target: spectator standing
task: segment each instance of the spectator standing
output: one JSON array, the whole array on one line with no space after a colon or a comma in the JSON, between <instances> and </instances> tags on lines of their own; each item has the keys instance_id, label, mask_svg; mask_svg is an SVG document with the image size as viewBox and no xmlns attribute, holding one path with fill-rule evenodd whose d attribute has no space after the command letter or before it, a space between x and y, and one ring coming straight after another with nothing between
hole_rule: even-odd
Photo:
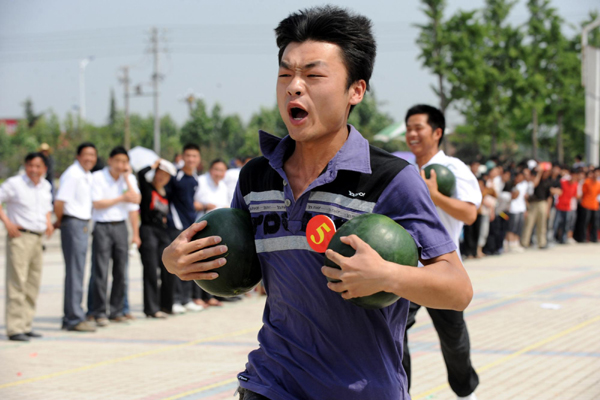
<instances>
[{"instance_id":1,"label":"spectator standing","mask_svg":"<svg viewBox=\"0 0 600 400\"><path fill-rule=\"evenodd\" d=\"M165 247L171 242L167 229L167 218L169 205L164 187L177 172L173 164L165 160L158 159L153 166L148 166L138 172L138 179L141 195L141 202L140 206L141 222L140 232L141 244L139 250L143 267L143 290L144 312L147 317L156 318L166 318L168 313L172 313L173 299L173 288L175 276L169 273L165 268L162 262L162 253ZM158 282L159 273L161 283L159 292Z\"/></svg>"},{"instance_id":2,"label":"spectator standing","mask_svg":"<svg viewBox=\"0 0 600 400\"><path fill-rule=\"evenodd\" d=\"M533 230L535 225L536 230L537 244L540 249L547 249L547 239L546 235L548 218L548 206L551 193L550 189L552 185L552 181L550 178L551 170L544 170L539 164L536 168L536 173L532 181L533 187L533 191L528 198L529 202L529 207L522 234L521 243L524 248L529 247Z\"/></svg>"},{"instance_id":3,"label":"spectator standing","mask_svg":"<svg viewBox=\"0 0 600 400\"><path fill-rule=\"evenodd\" d=\"M97 325L102 327L108 325L110 319L120 323L126 319L123 313L127 286L129 247L128 233L126 221L130 220L133 234L132 242L140 245L138 218L139 203L141 198L135 177L130 173L129 157L125 148L119 146L113 149L109 155L108 166L92 174L92 196L93 208L92 217L94 224L92 247L92 269L89 284L88 295L91 299L88 311L88 318L95 320ZM110 314L107 315L108 272L112 260L112 286L110 296Z\"/></svg>"},{"instance_id":4,"label":"spectator standing","mask_svg":"<svg viewBox=\"0 0 600 400\"><path fill-rule=\"evenodd\" d=\"M560 182L562 193L557 196L557 200L555 205L556 211L556 215L553 229L556 242L562 244L567 243L569 232L572 234L572 229L570 232L570 229L574 215L573 202L577 195L577 188L578 184L572 176L574 171L569 172L567 169L563 169ZM575 199L575 206L577 204Z\"/></svg>"},{"instance_id":5,"label":"spectator standing","mask_svg":"<svg viewBox=\"0 0 600 400\"><path fill-rule=\"evenodd\" d=\"M598 196L600 195L600 182L596 178L596 174L592 168L587 173L585 181L582 186L582 194L580 206L582 210L579 215L580 220L576 226L575 236L574 237L577 242L586 242L588 237L588 227L589 229L589 240L594 243L598 242L598 236L597 215L599 208Z\"/></svg>"},{"instance_id":6,"label":"spectator standing","mask_svg":"<svg viewBox=\"0 0 600 400\"><path fill-rule=\"evenodd\" d=\"M0 186L0 219L5 225L7 232L6 259L6 308L5 317L8 340L19 341L28 341L32 337L36 338L42 335L31 330L41 281L42 265L42 235L51 236L54 228L51 222L52 200L51 185L44 178L47 172L46 159L41 153L29 153L25 158L25 175L18 175L10 178ZM6 213L2 207L2 203L6 203Z\"/></svg>"},{"instance_id":7,"label":"spectator standing","mask_svg":"<svg viewBox=\"0 0 600 400\"><path fill-rule=\"evenodd\" d=\"M182 169L178 170L177 174L171 178L165 189L169 203L169 212L167 222L171 241L173 240L185 229L195 222L197 209L194 204L194 198L198 185L198 176L196 171L201 162L201 157L200 148L194 144L186 144L183 149L182 156L184 165ZM179 314L188 311L200 311L204 309L201 305L195 304L192 300L192 294L195 286L197 286L194 281L183 281L178 278L175 279L174 302L172 309L172 313Z\"/></svg>"},{"instance_id":8,"label":"spectator standing","mask_svg":"<svg viewBox=\"0 0 600 400\"><path fill-rule=\"evenodd\" d=\"M89 222L92 212L92 200L91 195L92 175L90 171L97 163L97 153L96 148L92 143L86 142L78 145L76 161L61 175L59 187L54 204L54 209L56 217L55 227L61 227L61 243L65 264L64 315L62 322L63 329L85 332L92 332L96 330L95 326L85 321L85 314L82 307L84 271L88 245L88 238Z\"/></svg>"},{"instance_id":9,"label":"spectator standing","mask_svg":"<svg viewBox=\"0 0 600 400\"><path fill-rule=\"evenodd\" d=\"M229 195L229 189L224 180L227 171L227 167L225 163L222 159L216 159L211 162L208 172L200 176L198 179L199 184L194 197L195 207L198 212L198 217L215 209L222 208L228 208L231 203Z\"/></svg>"},{"instance_id":10,"label":"spectator standing","mask_svg":"<svg viewBox=\"0 0 600 400\"><path fill-rule=\"evenodd\" d=\"M525 179L525 175L523 171L517 171L511 191L511 199L508 211L509 221L508 219L507 246L507 251L521 252L524 250L520 243L520 238L523 229L525 218L525 214L527 210L526 198L529 187L529 182Z\"/></svg>"}]
</instances>

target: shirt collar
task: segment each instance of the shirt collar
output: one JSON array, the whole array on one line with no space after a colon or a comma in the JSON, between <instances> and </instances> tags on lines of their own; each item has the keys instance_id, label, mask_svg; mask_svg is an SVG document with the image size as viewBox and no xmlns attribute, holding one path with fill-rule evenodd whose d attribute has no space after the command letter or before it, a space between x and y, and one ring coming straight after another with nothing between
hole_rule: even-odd
<instances>
[{"instance_id":1,"label":"shirt collar","mask_svg":"<svg viewBox=\"0 0 600 400\"><path fill-rule=\"evenodd\" d=\"M110 170L108 166L107 166L103 168L103 173L104 171L105 176L109 181L110 182L118 182L124 177L121 175L119 175L117 179L114 179L112 175L110 174Z\"/></svg>"},{"instance_id":2,"label":"shirt collar","mask_svg":"<svg viewBox=\"0 0 600 400\"><path fill-rule=\"evenodd\" d=\"M350 129L349 135L343 146L329 162L327 169L335 173L339 170L347 170L370 174L371 172L369 143L352 125L348 125ZM272 167L277 170L283 168L283 164L286 156L295 145L294 140L287 134L283 139L261 130L259 132L259 139L261 151Z\"/></svg>"},{"instance_id":3,"label":"shirt collar","mask_svg":"<svg viewBox=\"0 0 600 400\"><path fill-rule=\"evenodd\" d=\"M434 164L441 163L446 156L443 150L439 150L427 163L423 165L423 168L429 165Z\"/></svg>"}]
</instances>

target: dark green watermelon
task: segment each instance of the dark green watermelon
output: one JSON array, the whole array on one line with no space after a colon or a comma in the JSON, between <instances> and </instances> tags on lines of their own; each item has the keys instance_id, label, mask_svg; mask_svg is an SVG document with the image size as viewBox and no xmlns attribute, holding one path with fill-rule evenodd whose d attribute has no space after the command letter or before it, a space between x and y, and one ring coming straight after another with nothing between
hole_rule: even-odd
<instances>
[{"instance_id":1,"label":"dark green watermelon","mask_svg":"<svg viewBox=\"0 0 600 400\"><path fill-rule=\"evenodd\" d=\"M195 222L207 221L207 226L195 235L192 240L195 240L211 236L219 236L223 239L218 245L225 244L228 248L228 253L207 259L209 261L217 258L226 257L227 263L223 266L211 271L219 274L218 278L211 280L195 280L197 284L208 293L223 297L232 297L248 292L259 283L262 277L259 261L256 252L252 225L249 212L232 208L224 208L211 211L200 218Z\"/></svg>"},{"instance_id":2,"label":"dark green watermelon","mask_svg":"<svg viewBox=\"0 0 600 400\"><path fill-rule=\"evenodd\" d=\"M344 223L336 233L327 247L346 257L351 257L356 253L352 247L341 242L340 237L355 234L369 245L385 260L403 265L418 266L418 250L415 242L411 235L400 225L388 217L380 214L363 214ZM377 309L387 307L399 299L396 294L385 292L380 292L369 296L349 299L350 302L367 309ZM341 267L325 257L325 265L339 269Z\"/></svg>"},{"instance_id":3,"label":"dark green watermelon","mask_svg":"<svg viewBox=\"0 0 600 400\"><path fill-rule=\"evenodd\" d=\"M430 173L431 169L435 169L436 173L436 179L438 184L438 188L439 192L448 197L451 197L455 189L456 183L456 179L453 173L446 167L442 165L438 164L431 164L423 169L425 173L426 178L430 179Z\"/></svg>"}]
</instances>

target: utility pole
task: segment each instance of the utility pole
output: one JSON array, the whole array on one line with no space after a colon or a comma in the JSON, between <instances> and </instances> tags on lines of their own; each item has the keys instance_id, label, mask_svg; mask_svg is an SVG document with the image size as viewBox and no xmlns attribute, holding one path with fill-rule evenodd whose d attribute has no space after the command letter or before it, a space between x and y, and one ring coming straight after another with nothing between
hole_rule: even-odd
<instances>
[{"instance_id":1,"label":"utility pole","mask_svg":"<svg viewBox=\"0 0 600 400\"><path fill-rule=\"evenodd\" d=\"M129 86L130 82L129 77L129 66L124 66L120 68L123 72L123 76L119 80L124 84L124 95L125 115L124 138L124 146L128 151L131 145L130 142L130 125L129 104L129 100L130 96L129 91Z\"/></svg>"},{"instance_id":2,"label":"utility pole","mask_svg":"<svg viewBox=\"0 0 600 400\"><path fill-rule=\"evenodd\" d=\"M154 62L154 71L152 77L153 88L154 104L154 150L156 154L160 156L160 151L161 147L160 140L160 130L159 107L159 91L158 89L160 76L159 69L159 44L158 29L153 26L151 33L152 50Z\"/></svg>"},{"instance_id":3,"label":"utility pole","mask_svg":"<svg viewBox=\"0 0 600 400\"><path fill-rule=\"evenodd\" d=\"M582 45L581 49L582 63L582 84L585 89L585 123L586 145L586 161L591 165L597 166L600 162L600 49L588 45L588 35L591 30L600 27L600 17L582 29Z\"/></svg>"}]
</instances>

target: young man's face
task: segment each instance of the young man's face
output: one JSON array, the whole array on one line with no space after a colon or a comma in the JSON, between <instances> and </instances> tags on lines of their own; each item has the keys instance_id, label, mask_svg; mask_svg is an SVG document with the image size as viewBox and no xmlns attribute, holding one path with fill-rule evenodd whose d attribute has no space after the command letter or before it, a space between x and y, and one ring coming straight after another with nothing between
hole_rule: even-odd
<instances>
[{"instance_id":1,"label":"young man's face","mask_svg":"<svg viewBox=\"0 0 600 400\"><path fill-rule=\"evenodd\" d=\"M97 152L95 148L91 147L86 147L81 150L82 151L78 154L77 159L80 164L85 171L89 171L96 165L97 159Z\"/></svg>"},{"instance_id":2,"label":"young man's face","mask_svg":"<svg viewBox=\"0 0 600 400\"><path fill-rule=\"evenodd\" d=\"M406 125L407 127L405 138L410 151L418 157L430 153L433 149L437 149L439 140L441 137L441 129L436 129L435 132L428 122L428 114L414 114L408 118Z\"/></svg>"},{"instance_id":3,"label":"young man's face","mask_svg":"<svg viewBox=\"0 0 600 400\"><path fill-rule=\"evenodd\" d=\"M119 175L123 174L128 171L129 167L129 159L127 155L123 154L117 154L108 159L108 165L112 174Z\"/></svg>"},{"instance_id":4,"label":"young man's face","mask_svg":"<svg viewBox=\"0 0 600 400\"><path fill-rule=\"evenodd\" d=\"M300 43L294 42L289 44L284 51L280 65L276 91L279 111L291 137L297 142L310 142L347 129L346 125L350 106L358 104L362 100L367 84L362 80L354 83L347 90L347 70L342 59L342 53L340 47L334 44L323 42L307 41Z\"/></svg>"},{"instance_id":5,"label":"young man's face","mask_svg":"<svg viewBox=\"0 0 600 400\"><path fill-rule=\"evenodd\" d=\"M44 177L47 171L47 167L43 161L40 157L36 157L25 163L25 171L28 178L36 184Z\"/></svg>"},{"instance_id":6,"label":"young man's face","mask_svg":"<svg viewBox=\"0 0 600 400\"><path fill-rule=\"evenodd\" d=\"M200 152L194 149L188 149L183 152L183 156L184 166L187 168L195 169L200 165L201 159Z\"/></svg>"}]
</instances>

